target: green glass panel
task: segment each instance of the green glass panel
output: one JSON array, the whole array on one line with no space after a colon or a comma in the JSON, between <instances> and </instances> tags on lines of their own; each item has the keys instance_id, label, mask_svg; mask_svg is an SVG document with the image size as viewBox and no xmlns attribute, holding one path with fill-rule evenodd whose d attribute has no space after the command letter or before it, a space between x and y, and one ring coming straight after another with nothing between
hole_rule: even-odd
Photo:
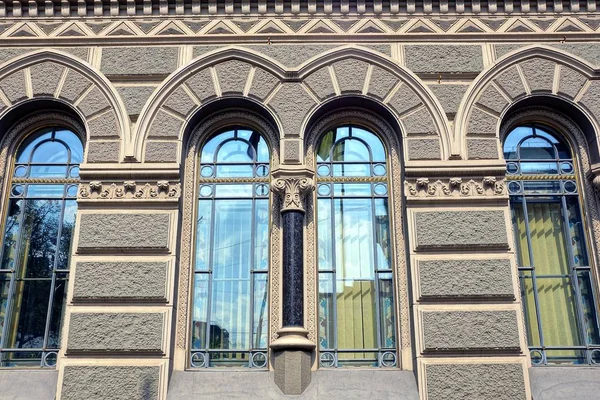
<instances>
[{"instance_id":1,"label":"green glass panel","mask_svg":"<svg viewBox=\"0 0 600 400\"><path fill-rule=\"evenodd\" d=\"M544 337L544 344L547 346L577 346L582 344L578 330L576 302L575 295L570 277L554 278L547 278L538 276L536 280L537 284L537 292L539 304L539 309Z\"/></svg>"},{"instance_id":2,"label":"green glass panel","mask_svg":"<svg viewBox=\"0 0 600 400\"><path fill-rule=\"evenodd\" d=\"M568 259L567 254L566 241L564 235L563 217L561 210L561 204L558 202L534 202L528 201L527 207L530 233L530 240L533 256L533 262L538 276L545 275L565 275L569 273Z\"/></svg>"},{"instance_id":3,"label":"green glass panel","mask_svg":"<svg viewBox=\"0 0 600 400\"><path fill-rule=\"evenodd\" d=\"M336 279L336 286L337 339L338 349L372 349L378 347L377 339L376 304L375 282L374 279Z\"/></svg>"}]
</instances>

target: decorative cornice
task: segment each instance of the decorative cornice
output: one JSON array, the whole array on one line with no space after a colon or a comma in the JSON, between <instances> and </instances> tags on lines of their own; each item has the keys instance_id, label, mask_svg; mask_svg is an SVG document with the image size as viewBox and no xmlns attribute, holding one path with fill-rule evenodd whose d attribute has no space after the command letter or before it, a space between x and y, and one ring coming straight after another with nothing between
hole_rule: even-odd
<instances>
[{"instance_id":1,"label":"decorative cornice","mask_svg":"<svg viewBox=\"0 0 600 400\"><path fill-rule=\"evenodd\" d=\"M275 193L282 197L282 205L281 212L292 211L296 211L305 212L305 206L304 201L305 195L313 191L315 188L312 171L304 169L280 169L273 172L272 177L271 190Z\"/></svg>"},{"instance_id":2,"label":"decorative cornice","mask_svg":"<svg viewBox=\"0 0 600 400\"><path fill-rule=\"evenodd\" d=\"M138 183L134 181L126 181L114 183L104 183L100 181L92 181L86 184L80 184L78 195L78 200L119 200L123 199L134 200L178 200L180 196L180 184L164 180L153 183Z\"/></svg>"},{"instance_id":3,"label":"decorative cornice","mask_svg":"<svg viewBox=\"0 0 600 400\"><path fill-rule=\"evenodd\" d=\"M596 12L596 1L589 0L583 5L577 0L571 0L565 8L563 2L553 2L549 3L544 0L522 1L451 1L416 0L410 1L390 0L368 1L363 0L319 1L291 0L287 1L247 0L238 1L224 0L202 0L198 1L170 0L82 0L75 2L63 1L59 2L47 1L43 3L21 0L19 1L0 1L0 17L14 18L75 17L79 18L92 17L131 17L136 16L145 17L161 15L183 16L188 15L209 17L223 16L232 17L267 16L271 15L301 17L341 16L340 17L369 15L382 16L446 14L487 15L510 14L541 14L591 12Z\"/></svg>"},{"instance_id":4,"label":"decorative cornice","mask_svg":"<svg viewBox=\"0 0 600 400\"><path fill-rule=\"evenodd\" d=\"M459 177L431 180L428 178L421 178L405 180L405 196L409 199L455 198L476 197L490 197L507 196L504 180L489 176L477 180L473 179L466 180Z\"/></svg>"}]
</instances>

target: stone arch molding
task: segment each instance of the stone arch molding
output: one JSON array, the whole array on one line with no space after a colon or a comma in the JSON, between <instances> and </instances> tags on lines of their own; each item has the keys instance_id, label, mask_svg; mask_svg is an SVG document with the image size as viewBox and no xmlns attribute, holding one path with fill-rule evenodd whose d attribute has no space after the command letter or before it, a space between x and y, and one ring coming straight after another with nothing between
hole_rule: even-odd
<instances>
[{"instance_id":1,"label":"stone arch molding","mask_svg":"<svg viewBox=\"0 0 600 400\"><path fill-rule=\"evenodd\" d=\"M594 128L594 132L600 132L600 96L600 70L596 70L584 60L568 53L546 46L532 46L509 53L479 75L469 88L462 101L455 119L455 131L452 144L453 153L469 159L498 159L501 155L499 136L500 125L506 113L517 101L536 96L549 96L561 99L573 105L585 115Z\"/></svg>"},{"instance_id":2,"label":"stone arch molding","mask_svg":"<svg viewBox=\"0 0 600 400\"><path fill-rule=\"evenodd\" d=\"M368 49L351 46L344 46L316 56L294 69L287 69L269 57L233 46L207 53L171 74L152 95L141 112L130 155L143 162L180 162L183 136L189 121L203 105L222 98L235 97L248 99L259 104L268 111L275 122L281 138L303 140L310 116L324 103L342 96L356 96L369 98L387 107L400 123L405 142L405 157L409 160L447 159L450 155L450 134L445 114L438 100L416 75L400 66L390 58ZM289 155L290 159L300 159L301 155ZM298 151L304 146L293 146Z\"/></svg>"},{"instance_id":3,"label":"stone arch molding","mask_svg":"<svg viewBox=\"0 0 600 400\"><path fill-rule=\"evenodd\" d=\"M50 99L67 104L77 112L86 126L87 137L86 144L87 162L120 162L126 142L130 140L129 120L122 100L108 79L90 65L63 52L54 50L40 50L20 56L0 65L0 119L20 104L37 99Z\"/></svg>"}]
</instances>

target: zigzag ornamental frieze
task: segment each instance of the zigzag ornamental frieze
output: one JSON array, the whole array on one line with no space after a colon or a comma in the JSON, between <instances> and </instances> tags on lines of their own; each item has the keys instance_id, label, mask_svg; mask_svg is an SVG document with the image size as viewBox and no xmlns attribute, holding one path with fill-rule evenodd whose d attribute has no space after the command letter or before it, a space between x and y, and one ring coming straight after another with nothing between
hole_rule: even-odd
<instances>
[{"instance_id":1,"label":"zigzag ornamental frieze","mask_svg":"<svg viewBox=\"0 0 600 400\"><path fill-rule=\"evenodd\" d=\"M313 191L315 188L314 182L311 178L303 177L287 177L285 178L281 178L273 179L271 187L273 192L281 196L283 201L281 212L288 211L305 211L304 199L305 195Z\"/></svg>"},{"instance_id":2,"label":"zigzag ornamental frieze","mask_svg":"<svg viewBox=\"0 0 600 400\"><path fill-rule=\"evenodd\" d=\"M475 197L488 197L507 196L507 192L504 180L491 176L478 179L465 179L457 177L453 178L431 180L428 178L419 178L412 180L405 180L405 194L408 199L456 198Z\"/></svg>"},{"instance_id":3,"label":"zigzag ornamental frieze","mask_svg":"<svg viewBox=\"0 0 600 400\"><path fill-rule=\"evenodd\" d=\"M140 183L133 181L105 183L98 181L92 181L86 184L84 183L80 184L78 194L78 200L119 200L123 199L130 200L178 200L181 192L180 184L167 181L158 181L155 183L144 182Z\"/></svg>"},{"instance_id":4,"label":"zigzag ornamental frieze","mask_svg":"<svg viewBox=\"0 0 600 400\"><path fill-rule=\"evenodd\" d=\"M0 37L19 41L46 38L83 41L87 38L100 38L108 40L130 40L134 38L150 38L158 36L168 38L211 36L219 37L260 35L265 37L265 43L276 43L277 38L283 38L287 35L342 36L349 34L370 37L374 36L399 35L410 37L416 35L454 34L460 36L478 34L488 34L509 33L513 36L551 33L565 36L600 32L600 17L593 15L552 15L547 17L512 14L508 15L498 12L493 14L449 14L442 16L429 16L405 14L400 18L394 15L371 17L357 15L355 19L332 15L298 17L257 15L255 19L241 19L218 16L200 16L195 19L173 19L171 15L163 17L158 15L151 19L138 20L135 16L116 14L105 20L80 19L76 21L68 20L46 22L30 16L0 26Z\"/></svg>"}]
</instances>

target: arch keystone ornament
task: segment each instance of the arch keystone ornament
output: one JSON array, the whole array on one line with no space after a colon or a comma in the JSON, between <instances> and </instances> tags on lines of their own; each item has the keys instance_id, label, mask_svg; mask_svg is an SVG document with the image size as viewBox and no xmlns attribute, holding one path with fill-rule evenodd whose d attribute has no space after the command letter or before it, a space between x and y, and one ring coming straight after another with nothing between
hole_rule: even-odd
<instances>
[{"instance_id":1,"label":"arch keystone ornament","mask_svg":"<svg viewBox=\"0 0 600 400\"><path fill-rule=\"evenodd\" d=\"M282 198L281 214L283 235L282 252L283 269L282 274L282 328L277 331L278 338L269 345L273 351L273 361L275 382L285 395L300 395L310 383L311 377L311 360L316 344L308 339L308 331L304 326L304 255L303 242L305 206L306 195L312 192L315 188L312 171L302 168L283 168L272 171L272 191Z\"/></svg>"}]
</instances>

